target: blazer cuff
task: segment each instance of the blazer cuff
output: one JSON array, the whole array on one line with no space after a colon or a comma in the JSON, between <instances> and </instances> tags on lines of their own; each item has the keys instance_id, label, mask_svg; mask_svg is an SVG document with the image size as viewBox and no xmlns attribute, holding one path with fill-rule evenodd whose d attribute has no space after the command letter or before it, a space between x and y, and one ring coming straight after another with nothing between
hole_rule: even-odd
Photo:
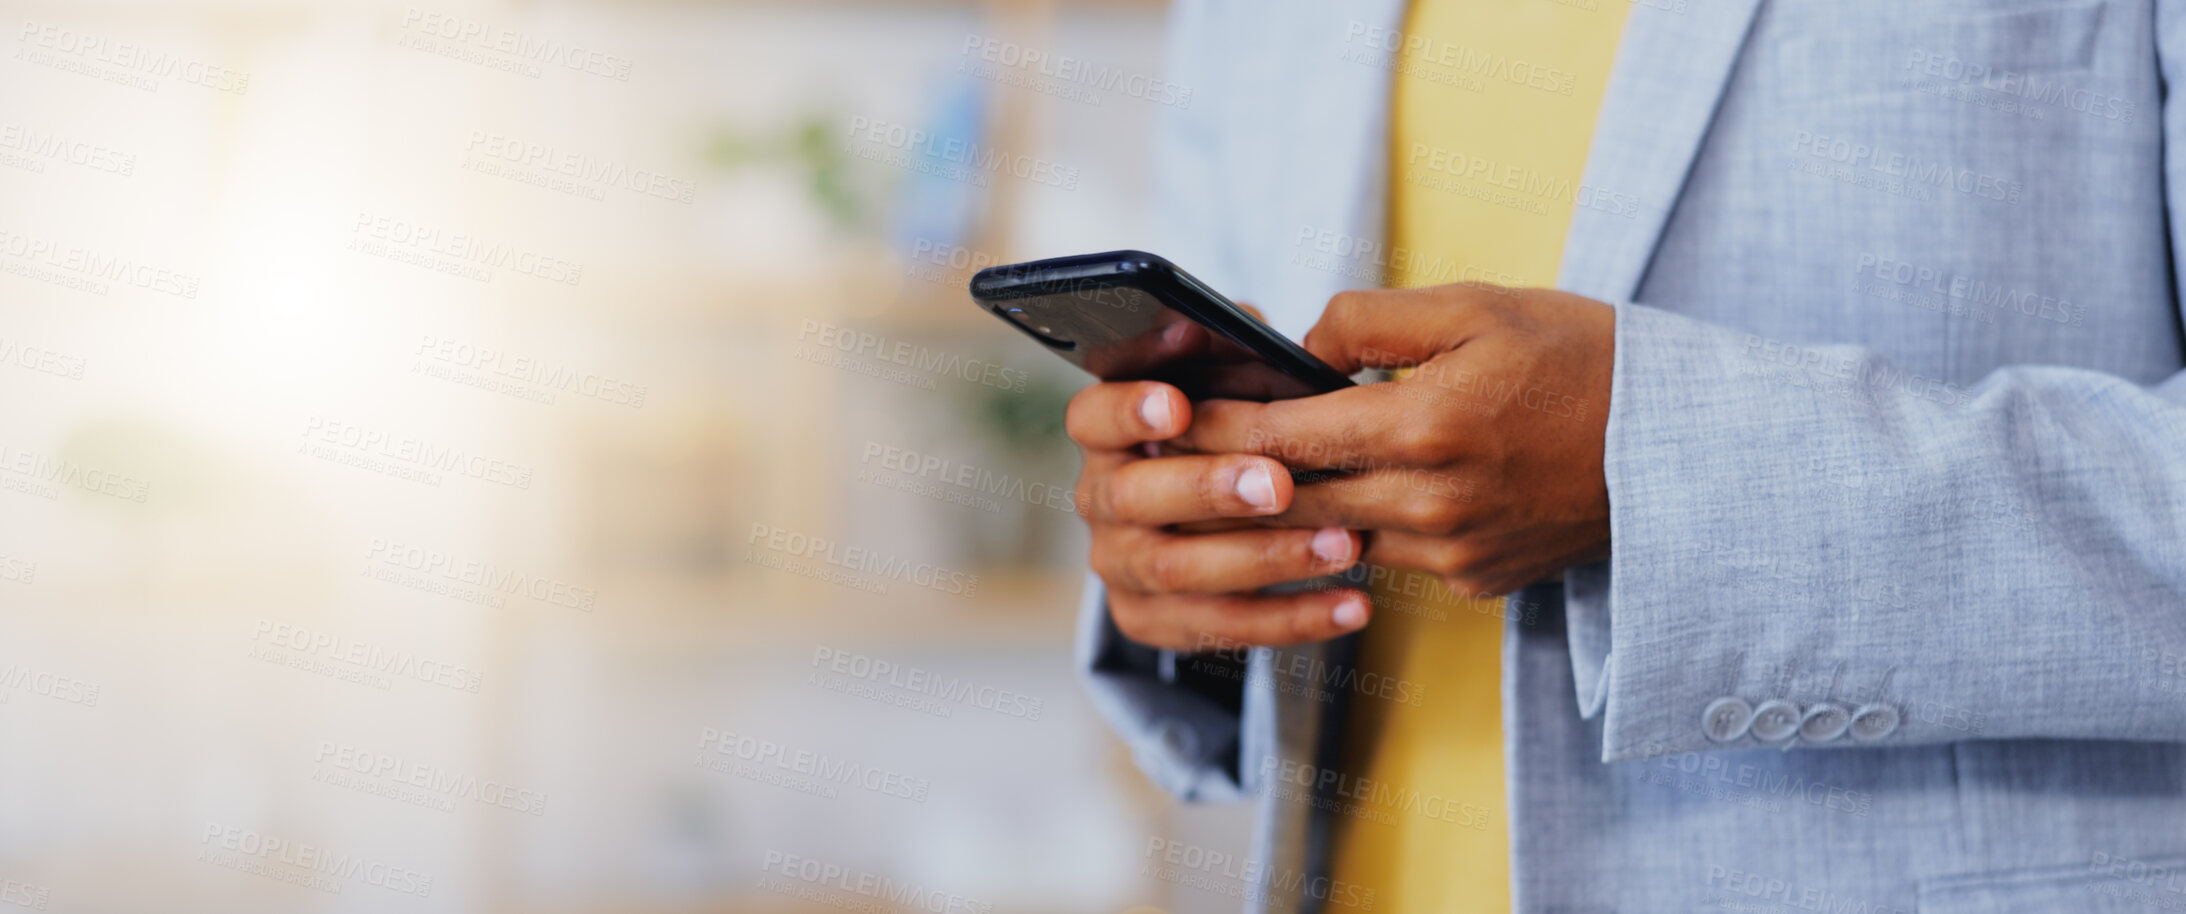
<instances>
[{"instance_id":1,"label":"blazer cuff","mask_svg":"<svg viewBox=\"0 0 2186 914\"><path fill-rule=\"evenodd\" d=\"M1099 579L1089 576L1079 618L1076 665L1083 685L1098 713L1131 749L1137 766L1158 786L1186 801L1235 802L1248 798L1240 777L1240 711L1245 670L1224 659L1179 655L1130 641L1113 625Z\"/></svg>"}]
</instances>

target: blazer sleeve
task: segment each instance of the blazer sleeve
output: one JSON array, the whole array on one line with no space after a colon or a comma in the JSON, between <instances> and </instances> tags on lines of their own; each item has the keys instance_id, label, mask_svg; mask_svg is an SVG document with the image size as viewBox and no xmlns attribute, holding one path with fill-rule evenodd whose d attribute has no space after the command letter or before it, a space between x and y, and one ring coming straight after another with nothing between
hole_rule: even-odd
<instances>
[{"instance_id":1,"label":"blazer sleeve","mask_svg":"<svg viewBox=\"0 0 2186 914\"><path fill-rule=\"evenodd\" d=\"M1090 576L1080 611L1075 660L1081 681L1099 714L1130 745L1136 762L1152 781L1185 800L1240 801L1246 799L1240 771L1241 717L1246 669L1231 659L1204 655L1184 658L1129 641L1114 627L1099 579ZM1154 216L1149 246L1222 288L1229 275L1219 164L1223 156L1221 56L1220 21L1230 3L1186 0L1171 8L1163 79L1178 86L1180 98L1160 111L1155 138Z\"/></svg>"},{"instance_id":2,"label":"blazer sleeve","mask_svg":"<svg viewBox=\"0 0 2186 914\"><path fill-rule=\"evenodd\" d=\"M2186 374L2138 379L2061 366L2006 366L1966 387L1916 376L1859 347L1791 346L1633 304L1620 304L1605 466L1612 508L1612 559L1570 574L1567 620L1582 714L1602 716L1604 761L1760 745L1846 747L2020 738L2186 742ZM2165 189L2174 277L2186 244L2186 108L2166 96L2161 186ZM2186 4L2165 0L2156 9L2157 55L2166 92L2186 81Z\"/></svg>"}]
</instances>

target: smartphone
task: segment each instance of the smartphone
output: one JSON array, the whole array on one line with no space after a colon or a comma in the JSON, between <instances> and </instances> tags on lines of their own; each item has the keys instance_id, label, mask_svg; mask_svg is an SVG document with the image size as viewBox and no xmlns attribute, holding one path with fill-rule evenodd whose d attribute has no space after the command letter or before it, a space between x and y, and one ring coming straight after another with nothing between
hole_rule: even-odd
<instances>
[{"instance_id":1,"label":"smartphone","mask_svg":"<svg viewBox=\"0 0 2186 914\"><path fill-rule=\"evenodd\" d=\"M1174 385L1191 400L1228 399L1263 401L1310 396L1354 386L1351 380L1167 260L1145 252L1124 250L1047 259L983 269L972 278L969 291L978 304L1052 351L1104 381L1155 380Z\"/></svg>"}]
</instances>

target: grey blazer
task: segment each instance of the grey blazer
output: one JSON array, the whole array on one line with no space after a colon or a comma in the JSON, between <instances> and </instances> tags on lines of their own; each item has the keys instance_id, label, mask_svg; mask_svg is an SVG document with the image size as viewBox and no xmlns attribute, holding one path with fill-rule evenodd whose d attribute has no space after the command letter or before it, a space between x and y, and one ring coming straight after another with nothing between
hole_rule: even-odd
<instances>
[{"instance_id":1,"label":"grey blazer","mask_svg":"<svg viewBox=\"0 0 2186 914\"><path fill-rule=\"evenodd\" d=\"M1633 4L1583 179L1506 184L1511 200L1577 201L1558 286L1617 304L1617 345L1606 452L1614 558L1513 597L1505 631L1504 702L1510 831L1515 909L1529 912L2186 910L2186 397L2176 262L2186 222L2186 105L2168 104L2165 87L2186 77L2186 0L1537 0L1576 7ZM1194 90L1161 136L1162 252L1298 335L1336 290L1377 284L1392 253L1381 244L1389 84L1402 0L1186 0L1175 10L1169 79ZM1244 670L1156 653L1117 637L1095 585L1085 605L1079 659L1090 693L1153 780L1188 800L1256 800L1264 810L1250 865L1149 848L1164 877L1245 898L1254 911L1367 910L1373 899L1323 877L1332 816L1435 815L1463 802L1319 776L1348 702L1389 699L1343 672L1348 643L1249 654ZM1512 69L1489 46L1449 52L1474 78L1509 78ZM1455 278L1497 278L1490 265L1459 264Z\"/></svg>"}]
</instances>

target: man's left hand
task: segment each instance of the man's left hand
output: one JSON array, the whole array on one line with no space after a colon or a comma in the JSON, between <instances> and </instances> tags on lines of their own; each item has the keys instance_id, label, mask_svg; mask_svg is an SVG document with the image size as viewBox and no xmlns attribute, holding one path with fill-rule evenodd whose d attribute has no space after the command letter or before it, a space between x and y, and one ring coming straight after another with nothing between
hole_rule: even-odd
<instances>
[{"instance_id":1,"label":"man's left hand","mask_svg":"<svg viewBox=\"0 0 2186 914\"><path fill-rule=\"evenodd\" d=\"M1303 346L1347 375L1366 367L1414 369L1400 379L1308 398L1272 402L1208 401L1196 407L1195 422L1174 444L1202 453L1251 453L1272 457L1295 469L1344 471L1340 477L1296 488L1291 508L1262 522L1295 527L1345 527L1370 531L1365 562L1436 572L1459 594L1500 595L1610 554L1610 511L1603 460L1614 354L1614 309L1600 302L1559 291L1459 284L1420 289L1344 292L1333 298Z\"/></svg>"}]
</instances>

